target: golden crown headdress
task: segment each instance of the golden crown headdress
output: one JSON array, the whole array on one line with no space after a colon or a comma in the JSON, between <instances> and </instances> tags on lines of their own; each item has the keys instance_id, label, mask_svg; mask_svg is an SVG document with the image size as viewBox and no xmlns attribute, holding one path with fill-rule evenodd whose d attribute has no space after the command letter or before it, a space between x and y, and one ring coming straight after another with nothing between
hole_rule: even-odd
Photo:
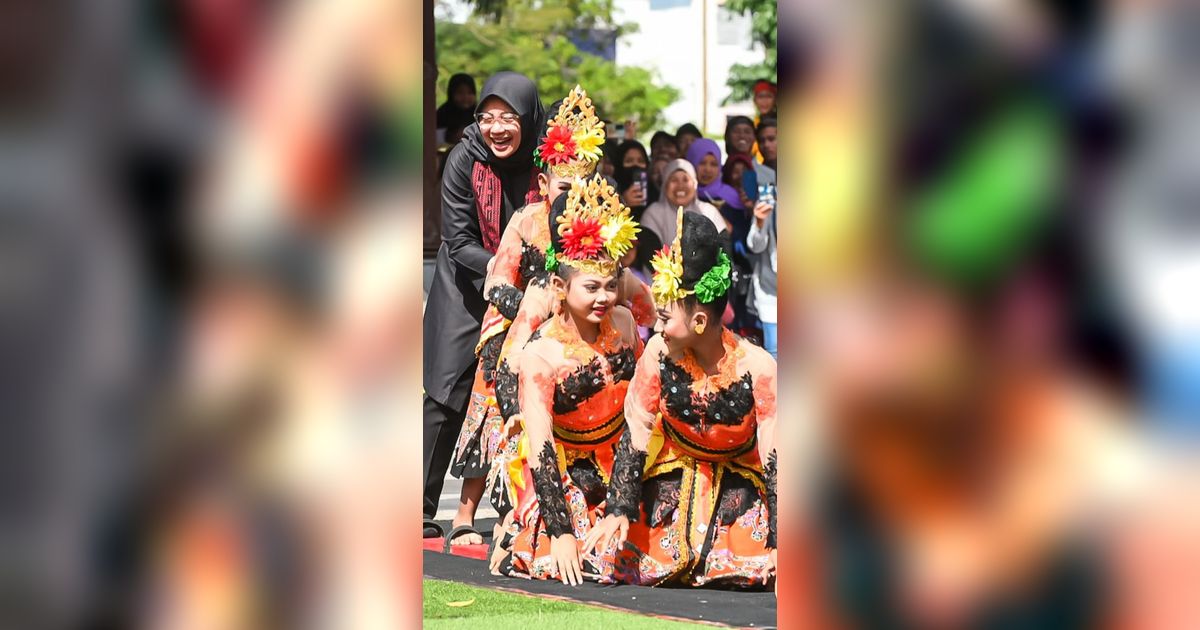
<instances>
[{"instance_id":1,"label":"golden crown headdress","mask_svg":"<svg viewBox=\"0 0 1200 630\"><path fill-rule=\"evenodd\" d=\"M623 205L617 192L602 175L596 174L591 180L575 179L568 193L564 211L556 220L562 251L556 251L552 245L547 249L546 264L547 270L554 271L560 263L586 272L607 275L615 273L619 259L631 248L639 227L631 217L629 208Z\"/></svg>"},{"instance_id":2,"label":"golden crown headdress","mask_svg":"<svg viewBox=\"0 0 1200 630\"><path fill-rule=\"evenodd\" d=\"M725 294L731 284L731 262L728 256L723 250L718 252L718 262L697 281L692 289L684 288L682 279L683 269L681 240L683 232L683 223L684 209L680 206L677 212L676 234L672 244L664 247L651 258L651 265L654 273L652 278L651 289L656 305L663 306L694 294L700 303L706 304Z\"/></svg>"},{"instance_id":3,"label":"golden crown headdress","mask_svg":"<svg viewBox=\"0 0 1200 630\"><path fill-rule=\"evenodd\" d=\"M535 162L541 168L561 177L586 177L593 170L601 155L600 148L605 140L604 124L597 116L591 100L582 86L576 85L561 104L555 117L549 121L545 139L535 152Z\"/></svg>"}]
</instances>

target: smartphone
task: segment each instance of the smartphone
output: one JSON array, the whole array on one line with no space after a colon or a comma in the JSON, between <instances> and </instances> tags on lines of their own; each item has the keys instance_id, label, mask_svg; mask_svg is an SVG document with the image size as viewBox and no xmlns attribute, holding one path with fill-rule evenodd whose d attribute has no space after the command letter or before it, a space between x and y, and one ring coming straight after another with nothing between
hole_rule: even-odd
<instances>
[{"instance_id":1,"label":"smartphone","mask_svg":"<svg viewBox=\"0 0 1200 630\"><path fill-rule=\"evenodd\" d=\"M757 173L752 169L746 169L742 175L742 186L747 198L753 202L758 200L759 196L759 189L757 177Z\"/></svg>"},{"instance_id":2,"label":"smartphone","mask_svg":"<svg viewBox=\"0 0 1200 630\"><path fill-rule=\"evenodd\" d=\"M774 209L776 206L776 185L772 183L758 185L757 197L759 201L770 204Z\"/></svg>"},{"instance_id":3,"label":"smartphone","mask_svg":"<svg viewBox=\"0 0 1200 630\"><path fill-rule=\"evenodd\" d=\"M612 136L615 140L622 141L625 139L625 127L624 123L618 123L613 126L615 127L613 136Z\"/></svg>"},{"instance_id":4,"label":"smartphone","mask_svg":"<svg viewBox=\"0 0 1200 630\"><path fill-rule=\"evenodd\" d=\"M637 169L635 176L637 176L635 180L639 185L643 194L644 195L648 195L648 172L644 169Z\"/></svg>"}]
</instances>

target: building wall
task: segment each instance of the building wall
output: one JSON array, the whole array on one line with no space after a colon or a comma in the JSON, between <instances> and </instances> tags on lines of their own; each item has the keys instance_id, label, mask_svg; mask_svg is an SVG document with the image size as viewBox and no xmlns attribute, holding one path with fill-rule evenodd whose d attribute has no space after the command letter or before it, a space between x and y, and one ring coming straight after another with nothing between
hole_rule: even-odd
<instances>
[{"instance_id":1,"label":"building wall","mask_svg":"<svg viewBox=\"0 0 1200 630\"><path fill-rule=\"evenodd\" d=\"M726 115L753 113L753 105L748 101L723 107L719 104L729 92L725 84L732 65L740 63L750 64L761 60L763 53L760 45L752 44L750 16L735 15L720 8L725 0L615 0L618 21L638 24L638 32L623 36L615 45L615 62L621 66L635 66L656 70L661 81L678 89L681 95L676 103L663 112L667 128L672 131L683 123L692 122L708 133L720 135L724 131ZM462 0L438 0L436 13L438 20L463 21L470 15L471 7ZM707 98L704 98L703 47L704 4L707 4L708 57ZM640 140L647 140L655 129L639 129ZM707 120L703 120L705 100L708 104Z\"/></svg>"},{"instance_id":2,"label":"building wall","mask_svg":"<svg viewBox=\"0 0 1200 630\"><path fill-rule=\"evenodd\" d=\"M680 99L663 113L671 131L686 122L692 122L708 133L723 134L727 114L752 114L753 105L748 101L723 107L719 104L728 94L726 83L729 67L737 63L753 64L762 58L762 47L752 43L750 17L736 15L721 9L722 0L616 0L619 21L637 23L639 32L623 36L617 44L616 61L619 65L656 69L661 80L680 90ZM707 99L703 98L704 89L702 24L704 20L703 2L707 4L708 39ZM644 129L638 134L646 140L654 130ZM705 100L708 104L707 119L702 123Z\"/></svg>"}]
</instances>

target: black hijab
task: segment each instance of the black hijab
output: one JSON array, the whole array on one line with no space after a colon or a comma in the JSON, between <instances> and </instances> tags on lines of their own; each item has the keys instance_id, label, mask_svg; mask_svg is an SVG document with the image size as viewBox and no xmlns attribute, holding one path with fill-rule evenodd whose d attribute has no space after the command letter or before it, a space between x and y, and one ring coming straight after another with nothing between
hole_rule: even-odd
<instances>
[{"instance_id":1,"label":"black hijab","mask_svg":"<svg viewBox=\"0 0 1200 630\"><path fill-rule=\"evenodd\" d=\"M484 140L477 122L473 122L464 131L462 143L467 145L468 155L476 161L488 164L499 178L507 208L505 216L524 206L525 196L529 190L533 168L533 152L545 121L545 113L535 83L521 74L510 71L502 71L490 76L480 94L475 113L479 113L487 99L494 96L508 104L520 118L521 130L521 142L515 153L505 158L498 158L490 149Z\"/></svg>"},{"instance_id":2,"label":"black hijab","mask_svg":"<svg viewBox=\"0 0 1200 630\"><path fill-rule=\"evenodd\" d=\"M649 154L644 145L635 140L624 140L616 149L612 159L614 164L615 170L614 175L620 187L618 190L622 192L630 187L633 182L633 178L632 167L628 168L624 166L625 155L632 151L640 151L646 158L647 164L646 171L651 166Z\"/></svg>"},{"instance_id":3,"label":"black hijab","mask_svg":"<svg viewBox=\"0 0 1200 630\"><path fill-rule=\"evenodd\" d=\"M445 129L468 126L474 121L474 110L470 108L460 108L453 102L453 96L458 87L469 86L472 92L476 92L476 85L472 76L464 73L458 73L450 77L448 84L446 101L436 111L436 127Z\"/></svg>"},{"instance_id":4,"label":"black hijab","mask_svg":"<svg viewBox=\"0 0 1200 630\"><path fill-rule=\"evenodd\" d=\"M517 151L507 158L497 158L484 141L477 123L472 123L464 133L464 141L471 140L471 154L478 161L486 162L499 170L529 170L532 166L532 156L545 114L535 84L525 76L511 71L504 71L491 75L480 94L474 114L479 114L487 98L495 96L508 104L520 118L522 139Z\"/></svg>"}]
</instances>

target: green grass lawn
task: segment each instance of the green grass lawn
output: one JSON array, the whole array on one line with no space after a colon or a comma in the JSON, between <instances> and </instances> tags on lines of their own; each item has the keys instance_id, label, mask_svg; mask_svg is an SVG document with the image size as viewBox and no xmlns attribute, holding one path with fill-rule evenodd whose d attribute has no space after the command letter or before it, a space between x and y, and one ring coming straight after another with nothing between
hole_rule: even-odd
<instances>
[{"instance_id":1,"label":"green grass lawn","mask_svg":"<svg viewBox=\"0 0 1200 630\"><path fill-rule=\"evenodd\" d=\"M580 604L496 591L446 581L425 579L423 583L423 606L424 628L439 630L467 630L496 629L569 628L576 630L615 628L638 630L670 630L686 628L707 627L702 625L662 620ZM464 602L474 600L470 605L458 607L447 605L452 602Z\"/></svg>"}]
</instances>

